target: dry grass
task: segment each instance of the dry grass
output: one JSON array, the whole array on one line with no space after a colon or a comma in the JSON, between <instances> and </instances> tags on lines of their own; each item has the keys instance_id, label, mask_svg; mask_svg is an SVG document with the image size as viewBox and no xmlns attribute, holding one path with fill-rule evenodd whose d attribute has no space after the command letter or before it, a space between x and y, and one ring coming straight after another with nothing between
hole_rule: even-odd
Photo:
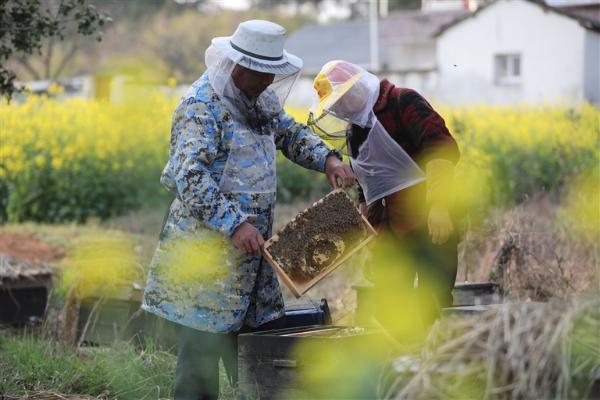
<instances>
[{"instance_id":1,"label":"dry grass","mask_svg":"<svg viewBox=\"0 0 600 400\"><path fill-rule=\"evenodd\" d=\"M479 316L450 319L438 321L431 331L419 356L413 357L398 357L381 380L379 397L387 399L447 399L451 398L512 399L584 398L589 395L594 381L600 382L600 297L596 295L566 302L532 303L510 303L499 306Z\"/></svg>"},{"instance_id":2,"label":"dry grass","mask_svg":"<svg viewBox=\"0 0 600 400\"><path fill-rule=\"evenodd\" d=\"M537 197L525 203L508 210L494 210L481 226L468 230L460 247L458 281L493 281L499 283L505 295L512 299L543 301L555 296L563 297L600 288L598 265L598 239L593 235L582 236L575 233L573 229L573 222L562 218L560 206L543 197Z\"/></svg>"}]
</instances>

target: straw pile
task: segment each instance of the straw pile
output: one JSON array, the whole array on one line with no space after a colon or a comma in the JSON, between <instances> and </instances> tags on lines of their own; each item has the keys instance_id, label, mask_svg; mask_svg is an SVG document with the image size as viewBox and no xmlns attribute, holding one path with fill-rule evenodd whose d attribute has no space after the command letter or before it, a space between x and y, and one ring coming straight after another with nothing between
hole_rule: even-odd
<instances>
[{"instance_id":1,"label":"straw pile","mask_svg":"<svg viewBox=\"0 0 600 400\"><path fill-rule=\"evenodd\" d=\"M418 357L396 357L389 368L384 371L379 386L379 397L387 399L435 399L458 398L507 399L535 398L539 399L596 397L600 380L600 295L563 302L506 304L478 316L446 319L435 325Z\"/></svg>"}]
</instances>

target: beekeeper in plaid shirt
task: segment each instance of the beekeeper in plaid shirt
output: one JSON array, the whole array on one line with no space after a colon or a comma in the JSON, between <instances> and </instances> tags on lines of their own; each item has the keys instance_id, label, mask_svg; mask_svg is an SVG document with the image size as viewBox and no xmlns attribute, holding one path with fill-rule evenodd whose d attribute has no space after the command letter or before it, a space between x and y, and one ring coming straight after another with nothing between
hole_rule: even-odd
<instances>
[{"instance_id":1,"label":"beekeeper in plaid shirt","mask_svg":"<svg viewBox=\"0 0 600 400\"><path fill-rule=\"evenodd\" d=\"M379 242L373 253L372 277L375 284L375 295L378 300L377 317L393 329L409 331L428 327L439 314L440 308L453 305L452 292L457 274L457 252L458 236L456 226L457 217L453 203L455 188L454 169L459 157L459 150L443 119L421 95L412 89L395 86L386 79L381 80L360 67L345 61L331 61L322 67L314 82L317 99L311 108L309 124L324 136L333 139L342 138L346 141L351 165L359 185L359 205L371 223L380 229ZM412 310L418 310L419 318L406 318Z\"/></svg>"}]
</instances>

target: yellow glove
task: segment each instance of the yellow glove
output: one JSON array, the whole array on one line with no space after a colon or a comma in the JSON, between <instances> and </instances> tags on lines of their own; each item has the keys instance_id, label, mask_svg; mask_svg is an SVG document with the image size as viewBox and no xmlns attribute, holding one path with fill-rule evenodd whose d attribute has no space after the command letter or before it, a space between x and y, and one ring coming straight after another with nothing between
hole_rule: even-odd
<instances>
[{"instance_id":1,"label":"yellow glove","mask_svg":"<svg viewBox=\"0 0 600 400\"><path fill-rule=\"evenodd\" d=\"M428 224L429 234L434 244L442 244L447 241L454 228L448 210L448 205L452 197L453 192L454 164L448 160L440 159L435 159L430 161L426 164L427 196L427 204L430 206L428 218Z\"/></svg>"}]
</instances>

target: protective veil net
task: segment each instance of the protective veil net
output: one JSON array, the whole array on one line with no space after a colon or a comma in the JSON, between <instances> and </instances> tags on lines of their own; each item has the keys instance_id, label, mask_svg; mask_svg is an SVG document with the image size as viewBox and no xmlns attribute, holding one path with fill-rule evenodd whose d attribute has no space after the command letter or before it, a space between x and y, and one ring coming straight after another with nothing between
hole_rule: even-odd
<instances>
[{"instance_id":1,"label":"protective veil net","mask_svg":"<svg viewBox=\"0 0 600 400\"><path fill-rule=\"evenodd\" d=\"M359 148L358 156L349 158L352 168L363 190L367 206L384 197L421 182L425 179L425 174L399 144L392 139L380 122L376 120L365 141Z\"/></svg>"},{"instance_id":2,"label":"protective veil net","mask_svg":"<svg viewBox=\"0 0 600 400\"><path fill-rule=\"evenodd\" d=\"M234 126L234 139L230 150L230 154L219 182L220 189L224 192L231 193L275 193L277 184L275 158L276 150L272 131L265 128L274 116L280 113L293 84L297 76L297 72L293 74L275 74L274 81L255 99L250 99L235 85L231 75L237 63L233 53L218 48L213 44L206 50L205 57L210 84L229 112Z\"/></svg>"},{"instance_id":3,"label":"protective veil net","mask_svg":"<svg viewBox=\"0 0 600 400\"><path fill-rule=\"evenodd\" d=\"M223 46L219 47L213 43L205 52L205 60L211 85L218 96L227 103L236 107L253 106L267 118L271 118L282 110L288 96L299 75L299 69L292 69L260 63ZM247 98L235 85L230 76L237 63L245 67L260 72L271 73L275 75L273 82L261 93L255 101Z\"/></svg>"},{"instance_id":4,"label":"protective veil net","mask_svg":"<svg viewBox=\"0 0 600 400\"><path fill-rule=\"evenodd\" d=\"M315 83L318 93L309 114L309 124L317 134L331 142L340 141L346 142L346 138L353 128L369 129L366 138L358 148L358 152L348 151L352 168L363 190L368 205L386 196L421 182L425 179L425 174L400 145L396 143L377 119L373 109L379 95L379 81L376 76L353 64L332 62L325 65L322 70L326 77L327 84Z\"/></svg>"},{"instance_id":5,"label":"protective veil net","mask_svg":"<svg viewBox=\"0 0 600 400\"><path fill-rule=\"evenodd\" d=\"M308 125L312 130L329 144L345 152L347 131L352 124L363 127L367 126L373 117L370 112L377 99L379 92L379 81L375 76L351 64L345 63L340 65L333 61L324 65L318 77L312 105L309 111ZM356 86L353 90L349 90L352 86Z\"/></svg>"}]
</instances>

